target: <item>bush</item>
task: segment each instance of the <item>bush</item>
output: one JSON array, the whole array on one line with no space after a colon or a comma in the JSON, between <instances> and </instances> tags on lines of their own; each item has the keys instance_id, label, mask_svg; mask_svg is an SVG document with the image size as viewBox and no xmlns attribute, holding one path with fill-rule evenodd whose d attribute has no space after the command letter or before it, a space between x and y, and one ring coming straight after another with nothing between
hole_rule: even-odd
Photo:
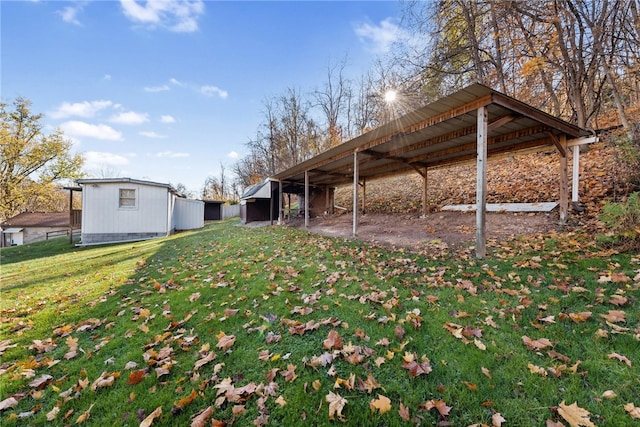
<instances>
[{"instance_id":1,"label":"bush","mask_svg":"<svg viewBox=\"0 0 640 427\"><path fill-rule=\"evenodd\" d=\"M640 193L636 192L629 195L626 202L617 203L607 202L603 207L601 214L601 220L610 228L614 242L617 242L625 246L630 245L629 249L636 248L640 248Z\"/></svg>"}]
</instances>

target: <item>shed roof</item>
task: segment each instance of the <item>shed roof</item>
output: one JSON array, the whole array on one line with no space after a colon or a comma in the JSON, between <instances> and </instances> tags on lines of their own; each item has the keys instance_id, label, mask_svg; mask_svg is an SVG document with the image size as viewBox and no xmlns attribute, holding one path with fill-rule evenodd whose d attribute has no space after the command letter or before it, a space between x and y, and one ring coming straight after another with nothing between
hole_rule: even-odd
<instances>
[{"instance_id":1,"label":"shed roof","mask_svg":"<svg viewBox=\"0 0 640 427\"><path fill-rule=\"evenodd\" d=\"M353 178L353 153L359 153L359 177L366 180L428 168L437 167L475 160L477 153L476 141L477 109L484 106L488 113L488 156L532 150L542 150L559 145L558 136L564 134L571 138L588 137L589 132L481 84L475 84L409 113L275 175L274 179L295 184L304 184L305 171L309 172L310 185L332 186L350 183Z\"/></svg>"},{"instance_id":2,"label":"shed roof","mask_svg":"<svg viewBox=\"0 0 640 427\"><path fill-rule=\"evenodd\" d=\"M43 212L24 212L6 220L6 221L1 224L2 228L15 227L69 227L69 222L70 216L69 212L55 212L51 213Z\"/></svg>"},{"instance_id":3,"label":"shed roof","mask_svg":"<svg viewBox=\"0 0 640 427\"><path fill-rule=\"evenodd\" d=\"M122 178L91 178L79 179L75 181L81 185L91 184L112 183L126 183L151 186L162 187L167 188L169 191L181 196L175 188L169 184L156 182L152 181L142 180L124 177Z\"/></svg>"}]
</instances>

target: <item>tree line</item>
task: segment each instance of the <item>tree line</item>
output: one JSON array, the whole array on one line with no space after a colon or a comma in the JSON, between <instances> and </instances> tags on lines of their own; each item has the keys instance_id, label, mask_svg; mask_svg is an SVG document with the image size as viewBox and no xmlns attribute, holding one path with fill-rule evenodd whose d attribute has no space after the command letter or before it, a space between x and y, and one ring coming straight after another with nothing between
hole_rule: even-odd
<instances>
[{"instance_id":1,"label":"tree line","mask_svg":"<svg viewBox=\"0 0 640 427\"><path fill-rule=\"evenodd\" d=\"M229 174L223 164L219 176L206 177L200 196L206 199L237 200L244 188L359 135L395 117L476 82L482 83L586 129L602 129L618 123L623 129L622 138L640 160L640 126L629 117L629 112L640 107L640 0L443 0L433 1L407 0L402 3L400 27L407 36L396 42L389 53L377 60L370 70L354 80L346 76L348 57L327 66L324 82L309 90L291 87L263 102L263 121L247 144L249 154L231 166ZM59 130L45 136L39 123L41 116L30 112L28 100L16 99L13 111L8 111L7 104L1 104L0 167L0 219L21 211L55 207L63 202L57 185L62 181L76 178L81 174L82 158L69 152L70 144ZM393 104L385 101L384 94L393 88L399 97Z\"/></svg>"},{"instance_id":2,"label":"tree line","mask_svg":"<svg viewBox=\"0 0 640 427\"><path fill-rule=\"evenodd\" d=\"M444 0L429 2L411 0L403 3L401 27L410 36L396 43L389 55L379 59L371 70L355 82L344 77L345 61L328 67L325 82L321 88L304 93L292 88L264 103L264 120L255 137L248 142L249 154L231 168L241 186L246 187L369 130L390 119L474 83L479 82L586 129L599 129L612 123L621 123L627 140L639 147L640 129L629 117L627 111L640 103L640 0L634 0ZM382 94L391 89L398 91L399 99L392 104L386 104Z\"/></svg>"}]
</instances>

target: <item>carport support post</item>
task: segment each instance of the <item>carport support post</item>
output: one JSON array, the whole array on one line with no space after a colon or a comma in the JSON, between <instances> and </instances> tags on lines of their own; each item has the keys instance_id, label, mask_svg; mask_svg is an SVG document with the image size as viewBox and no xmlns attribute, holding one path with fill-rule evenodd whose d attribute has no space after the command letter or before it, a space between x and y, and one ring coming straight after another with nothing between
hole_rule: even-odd
<instances>
[{"instance_id":1,"label":"carport support post","mask_svg":"<svg viewBox=\"0 0 640 427\"><path fill-rule=\"evenodd\" d=\"M283 190L282 181L279 181L279 192L278 190L279 196L279 208L278 221L278 225L281 225L283 221Z\"/></svg>"},{"instance_id":2,"label":"carport support post","mask_svg":"<svg viewBox=\"0 0 640 427\"><path fill-rule=\"evenodd\" d=\"M425 219L428 213L428 205L427 207L428 201L427 197L428 183L428 178L427 174L428 168L426 167L425 166L424 171L422 176L423 178L423 182L422 203L422 217Z\"/></svg>"},{"instance_id":3,"label":"carport support post","mask_svg":"<svg viewBox=\"0 0 640 427\"><path fill-rule=\"evenodd\" d=\"M566 223L568 211L568 178L567 143L566 134L560 134L559 143L563 150L560 150L560 183L559 202L560 206L559 210L561 223Z\"/></svg>"},{"instance_id":4,"label":"carport support post","mask_svg":"<svg viewBox=\"0 0 640 427\"><path fill-rule=\"evenodd\" d=\"M305 187L304 191L305 197L304 203L305 221L305 228L308 228L309 224L309 171L305 169Z\"/></svg>"},{"instance_id":5,"label":"carport support post","mask_svg":"<svg viewBox=\"0 0 640 427\"><path fill-rule=\"evenodd\" d=\"M486 254L486 202L487 148L488 116L487 108L484 106L477 109L477 179L476 202L476 257L482 259Z\"/></svg>"},{"instance_id":6,"label":"carport support post","mask_svg":"<svg viewBox=\"0 0 640 427\"><path fill-rule=\"evenodd\" d=\"M358 154L356 150L354 153L353 178L353 217L352 232L353 236L357 236L358 218L358 190L359 182L358 159Z\"/></svg>"}]
</instances>

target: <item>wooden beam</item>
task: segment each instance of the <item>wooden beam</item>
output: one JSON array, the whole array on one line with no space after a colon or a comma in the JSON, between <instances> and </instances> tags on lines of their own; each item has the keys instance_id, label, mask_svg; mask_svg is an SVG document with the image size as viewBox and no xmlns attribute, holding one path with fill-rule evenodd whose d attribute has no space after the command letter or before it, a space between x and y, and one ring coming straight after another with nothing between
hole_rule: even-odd
<instances>
[{"instance_id":1,"label":"wooden beam","mask_svg":"<svg viewBox=\"0 0 640 427\"><path fill-rule=\"evenodd\" d=\"M519 116L515 115L507 115L499 118L495 120L488 124L488 129L487 127L488 132L491 132L508 123L514 120Z\"/></svg>"},{"instance_id":2,"label":"wooden beam","mask_svg":"<svg viewBox=\"0 0 640 427\"><path fill-rule=\"evenodd\" d=\"M566 134L561 134L559 142L563 150L559 150L560 154L560 180L559 203L560 219L561 223L566 223L568 214L568 168L566 151L566 140L567 142Z\"/></svg>"},{"instance_id":3,"label":"wooden beam","mask_svg":"<svg viewBox=\"0 0 640 427\"><path fill-rule=\"evenodd\" d=\"M562 157L566 157L567 156L566 143L566 134L565 137L565 144L562 144L558 138L550 131L547 133L560 153Z\"/></svg>"},{"instance_id":4,"label":"wooden beam","mask_svg":"<svg viewBox=\"0 0 640 427\"><path fill-rule=\"evenodd\" d=\"M425 166L424 171L424 172L422 176L423 178L422 205L422 217L426 217L428 213L428 197L427 199L428 191L428 176L427 174L428 170Z\"/></svg>"},{"instance_id":5,"label":"wooden beam","mask_svg":"<svg viewBox=\"0 0 640 427\"><path fill-rule=\"evenodd\" d=\"M305 229L309 227L309 193L310 195L309 188L309 172L307 169L305 172L305 179L304 192L305 196L304 205L305 225Z\"/></svg>"},{"instance_id":6,"label":"wooden beam","mask_svg":"<svg viewBox=\"0 0 640 427\"><path fill-rule=\"evenodd\" d=\"M480 107L477 111L477 165L476 214L476 257L480 259L484 258L486 254L486 192L487 170L487 142L488 112L486 107Z\"/></svg>"},{"instance_id":7,"label":"wooden beam","mask_svg":"<svg viewBox=\"0 0 640 427\"><path fill-rule=\"evenodd\" d=\"M352 232L353 236L357 236L358 218L358 184L359 180L358 171L358 152L354 150L353 155L353 211L352 228Z\"/></svg>"}]
</instances>

